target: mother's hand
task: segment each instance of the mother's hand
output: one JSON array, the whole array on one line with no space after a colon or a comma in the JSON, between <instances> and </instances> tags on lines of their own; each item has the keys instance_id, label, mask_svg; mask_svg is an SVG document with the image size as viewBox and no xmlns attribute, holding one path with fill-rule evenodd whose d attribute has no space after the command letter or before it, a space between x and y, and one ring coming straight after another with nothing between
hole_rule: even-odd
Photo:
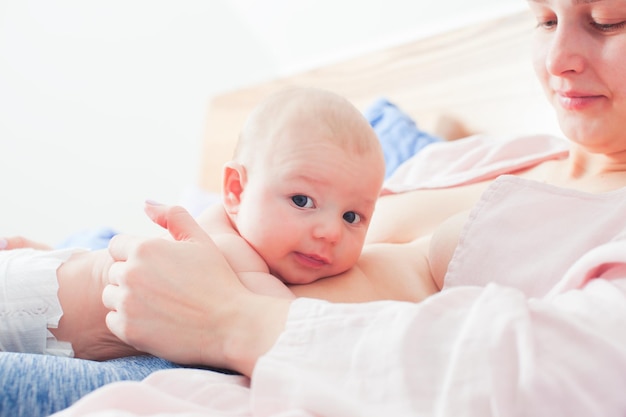
<instances>
[{"instance_id":1,"label":"mother's hand","mask_svg":"<svg viewBox=\"0 0 626 417\"><path fill-rule=\"evenodd\" d=\"M159 238L142 239L125 235L117 235L110 242L109 251L115 262L109 270L109 284L103 292L103 302L111 311L107 316L107 325L114 334L127 343L138 349L179 363L200 364L229 368L250 375L257 359L271 347L284 327L290 301L253 294L242 285L211 239L183 208L147 204L146 211L152 220L169 231L174 240Z\"/></svg>"}]
</instances>

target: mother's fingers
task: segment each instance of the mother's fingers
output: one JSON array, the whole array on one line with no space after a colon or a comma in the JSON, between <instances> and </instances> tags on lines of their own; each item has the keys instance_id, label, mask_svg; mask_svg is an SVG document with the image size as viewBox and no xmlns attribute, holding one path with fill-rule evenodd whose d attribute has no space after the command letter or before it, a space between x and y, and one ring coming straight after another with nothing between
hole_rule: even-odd
<instances>
[{"instance_id":1,"label":"mother's fingers","mask_svg":"<svg viewBox=\"0 0 626 417\"><path fill-rule=\"evenodd\" d=\"M121 290L119 286L109 284L103 289L102 294L102 301L104 306L110 310L117 310L120 303L121 297Z\"/></svg>"},{"instance_id":2,"label":"mother's fingers","mask_svg":"<svg viewBox=\"0 0 626 417\"><path fill-rule=\"evenodd\" d=\"M138 350L143 350L135 345L134 341L130 339L130 335L129 329L135 317L129 317L128 300L129 293L124 288L117 285L109 284L102 290L102 302L106 308L110 310L106 315L105 320L106 325L111 332L122 341Z\"/></svg>"},{"instance_id":3,"label":"mother's fingers","mask_svg":"<svg viewBox=\"0 0 626 417\"><path fill-rule=\"evenodd\" d=\"M128 259L130 255L138 246L142 242L147 239L129 235L120 234L113 236L110 241L108 247L109 254L116 262L129 260Z\"/></svg>"},{"instance_id":4,"label":"mother's fingers","mask_svg":"<svg viewBox=\"0 0 626 417\"><path fill-rule=\"evenodd\" d=\"M112 284L118 286L121 284L124 272L125 266L125 261L119 261L115 262L109 267L107 279L109 284Z\"/></svg>"}]
</instances>

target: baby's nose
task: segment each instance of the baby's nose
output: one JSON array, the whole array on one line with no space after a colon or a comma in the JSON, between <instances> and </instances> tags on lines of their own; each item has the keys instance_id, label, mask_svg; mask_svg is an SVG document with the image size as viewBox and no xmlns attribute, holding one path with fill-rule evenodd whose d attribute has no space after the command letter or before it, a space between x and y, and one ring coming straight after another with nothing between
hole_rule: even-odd
<instances>
[{"instance_id":1,"label":"baby's nose","mask_svg":"<svg viewBox=\"0 0 626 417\"><path fill-rule=\"evenodd\" d=\"M326 220L320 222L314 227L313 234L316 239L323 239L328 241L332 243L335 243L340 240L342 233L343 224L343 220L337 221Z\"/></svg>"}]
</instances>

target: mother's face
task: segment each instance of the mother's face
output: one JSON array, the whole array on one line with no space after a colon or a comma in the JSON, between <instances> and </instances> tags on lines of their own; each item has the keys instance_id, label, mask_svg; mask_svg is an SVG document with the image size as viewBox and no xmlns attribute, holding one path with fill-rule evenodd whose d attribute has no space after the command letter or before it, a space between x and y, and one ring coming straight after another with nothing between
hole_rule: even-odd
<instances>
[{"instance_id":1,"label":"mother's face","mask_svg":"<svg viewBox=\"0 0 626 417\"><path fill-rule=\"evenodd\" d=\"M594 152L611 153L626 150L626 62L626 0L600 0L591 2L575 0L529 0L530 7L537 20L534 43L534 66L540 81L551 103L555 109L562 129L567 137Z\"/></svg>"}]
</instances>

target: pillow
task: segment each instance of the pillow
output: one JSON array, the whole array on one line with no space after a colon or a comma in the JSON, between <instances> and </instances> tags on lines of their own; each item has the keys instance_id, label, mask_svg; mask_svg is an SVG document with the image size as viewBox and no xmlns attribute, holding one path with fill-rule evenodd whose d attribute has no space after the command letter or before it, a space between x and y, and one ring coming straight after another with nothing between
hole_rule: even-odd
<instances>
[{"instance_id":1,"label":"pillow","mask_svg":"<svg viewBox=\"0 0 626 417\"><path fill-rule=\"evenodd\" d=\"M372 103L369 107L364 110L363 114L377 134L383 149L386 166L385 178L389 177L399 165L414 155L426 146L432 143L442 141L442 139L436 136L419 129L413 119L406 114L397 106L385 98L379 98Z\"/></svg>"}]
</instances>

